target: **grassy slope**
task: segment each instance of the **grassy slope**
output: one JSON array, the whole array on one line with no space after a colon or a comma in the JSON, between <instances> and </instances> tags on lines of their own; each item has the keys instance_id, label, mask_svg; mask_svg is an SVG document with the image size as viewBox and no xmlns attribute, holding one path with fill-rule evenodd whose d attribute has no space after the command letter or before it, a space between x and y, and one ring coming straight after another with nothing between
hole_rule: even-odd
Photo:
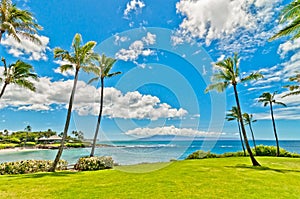
<instances>
[{"instance_id":1,"label":"grassy slope","mask_svg":"<svg viewBox=\"0 0 300 199\"><path fill-rule=\"evenodd\" d=\"M252 168L248 158L233 158L194 160L175 162L170 164L166 163L143 165L127 166L119 167L114 170L110 170L93 172L81 172L77 173L69 172L45 173L10 176L0 176L0 194L1 198L300 198L300 192L299 186L300 182L300 159L278 158L273 158L261 157L257 159L265 166L260 168ZM151 172L144 171L155 170ZM132 173L134 171L139 173Z\"/></svg>"}]
</instances>

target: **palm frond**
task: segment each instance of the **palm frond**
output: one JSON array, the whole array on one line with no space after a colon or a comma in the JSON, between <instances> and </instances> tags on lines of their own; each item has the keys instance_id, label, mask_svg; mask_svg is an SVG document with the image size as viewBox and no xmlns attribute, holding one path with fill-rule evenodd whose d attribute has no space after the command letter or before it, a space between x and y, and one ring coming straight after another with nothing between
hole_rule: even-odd
<instances>
[{"instance_id":1,"label":"palm frond","mask_svg":"<svg viewBox=\"0 0 300 199\"><path fill-rule=\"evenodd\" d=\"M212 84L208 86L205 90L205 94L206 93L212 90L216 90L218 92L222 92L228 87L229 83L227 82L217 82L219 83Z\"/></svg>"},{"instance_id":2,"label":"palm frond","mask_svg":"<svg viewBox=\"0 0 300 199\"><path fill-rule=\"evenodd\" d=\"M108 78L121 74L121 72L117 71L119 72L115 72L107 75Z\"/></svg>"},{"instance_id":3,"label":"palm frond","mask_svg":"<svg viewBox=\"0 0 300 199\"><path fill-rule=\"evenodd\" d=\"M91 79L88 81L88 84L90 84L96 81L99 81L100 77L95 77Z\"/></svg>"},{"instance_id":4,"label":"palm frond","mask_svg":"<svg viewBox=\"0 0 300 199\"><path fill-rule=\"evenodd\" d=\"M253 73L241 79L241 82L245 82L255 80L257 80L264 77L263 76L261 73L257 72L256 72L254 73Z\"/></svg>"},{"instance_id":5,"label":"palm frond","mask_svg":"<svg viewBox=\"0 0 300 199\"><path fill-rule=\"evenodd\" d=\"M287 107L287 105L282 102L274 101L274 104L283 105L281 106Z\"/></svg>"},{"instance_id":6,"label":"palm frond","mask_svg":"<svg viewBox=\"0 0 300 199\"><path fill-rule=\"evenodd\" d=\"M283 98L290 96L296 95L300 95L300 90L298 91L291 92L283 96Z\"/></svg>"},{"instance_id":7,"label":"palm frond","mask_svg":"<svg viewBox=\"0 0 300 199\"><path fill-rule=\"evenodd\" d=\"M74 70L74 66L70 64L65 64L60 66L60 71L63 72L70 70Z\"/></svg>"}]
</instances>

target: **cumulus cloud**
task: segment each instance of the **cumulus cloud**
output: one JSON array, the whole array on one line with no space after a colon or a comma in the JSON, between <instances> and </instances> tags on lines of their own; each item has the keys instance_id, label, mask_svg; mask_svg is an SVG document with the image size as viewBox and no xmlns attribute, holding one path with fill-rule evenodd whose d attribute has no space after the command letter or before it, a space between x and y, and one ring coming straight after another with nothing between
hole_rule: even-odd
<instances>
[{"instance_id":1,"label":"cumulus cloud","mask_svg":"<svg viewBox=\"0 0 300 199\"><path fill-rule=\"evenodd\" d=\"M8 53L11 54L15 57L20 58L20 57L24 57L30 60L34 60L39 61L37 60L42 60L46 61L48 59L45 53L51 49L48 46L49 42L49 38L45 36L34 35L41 41L42 45L39 45L27 39L23 38L23 36L19 35L20 39L21 37L21 42L16 41L12 36L9 36L5 37L1 43L8 49Z\"/></svg>"},{"instance_id":2,"label":"cumulus cloud","mask_svg":"<svg viewBox=\"0 0 300 199\"><path fill-rule=\"evenodd\" d=\"M115 56L116 58L124 61L135 61L137 60L139 56L144 56L146 57L151 55L155 52L145 46L147 46L155 44L156 40L156 35L149 32L147 32L146 36L141 39L142 40L137 40L130 44L129 48L127 49L125 49L123 48L118 51Z\"/></svg>"},{"instance_id":3,"label":"cumulus cloud","mask_svg":"<svg viewBox=\"0 0 300 199\"><path fill-rule=\"evenodd\" d=\"M201 131L189 128L177 128L174 126L163 126L165 127L147 128L138 128L125 132L126 135L130 135L140 137L148 137L156 135L171 135L180 136L199 137L216 137L222 134L223 133L211 132Z\"/></svg>"},{"instance_id":4,"label":"cumulus cloud","mask_svg":"<svg viewBox=\"0 0 300 199\"><path fill-rule=\"evenodd\" d=\"M122 43L130 40L128 37L124 36L120 36L117 34L114 36L115 38L114 44L116 45L120 45Z\"/></svg>"},{"instance_id":5,"label":"cumulus cloud","mask_svg":"<svg viewBox=\"0 0 300 199\"><path fill-rule=\"evenodd\" d=\"M266 40L273 34L268 30L270 22L273 22L275 14L278 9L277 6L282 0L272 0L274 1L266 0L203 0L199 1L189 0L180 0L176 5L177 12L184 16L182 23L180 25L175 38L173 41L181 43L184 40L189 42L197 40L203 40L208 46L213 41L219 41L219 50L234 52L242 49L245 51L250 51L255 46L264 44ZM183 39L178 39L179 37Z\"/></svg>"},{"instance_id":6,"label":"cumulus cloud","mask_svg":"<svg viewBox=\"0 0 300 199\"><path fill-rule=\"evenodd\" d=\"M160 118L173 118L182 117L187 114L187 111L181 108L179 109L173 108L169 105L160 101L160 99L155 96L147 95L143 95L136 91L123 94L122 92L114 88L105 88L104 93L105 93L104 100L104 109L103 111L104 115L110 118L137 119L145 119L156 120ZM71 91L73 84L73 80L62 81L51 81L51 79L43 76L37 84L36 82L36 91L35 93L13 85L9 85L1 101L1 108L10 107L20 110L49 111L56 109L67 108L67 104L69 100L69 94ZM73 109L80 115L98 115L99 109L100 90L91 85L89 85L82 81L78 81L76 94L74 102Z\"/></svg>"},{"instance_id":7,"label":"cumulus cloud","mask_svg":"<svg viewBox=\"0 0 300 199\"><path fill-rule=\"evenodd\" d=\"M70 70L62 72L60 69L60 67L62 65L70 64L72 63L62 60L56 60L53 62L59 65L60 65L60 66L56 68L55 67L54 72L62 75L67 77L70 76L75 76L75 70Z\"/></svg>"},{"instance_id":8,"label":"cumulus cloud","mask_svg":"<svg viewBox=\"0 0 300 199\"><path fill-rule=\"evenodd\" d=\"M131 1L127 3L126 8L124 11L124 17L127 18L129 14L133 11L138 12L136 11L140 11L144 6L145 8L145 3L143 1L139 0L131 0Z\"/></svg>"}]
</instances>

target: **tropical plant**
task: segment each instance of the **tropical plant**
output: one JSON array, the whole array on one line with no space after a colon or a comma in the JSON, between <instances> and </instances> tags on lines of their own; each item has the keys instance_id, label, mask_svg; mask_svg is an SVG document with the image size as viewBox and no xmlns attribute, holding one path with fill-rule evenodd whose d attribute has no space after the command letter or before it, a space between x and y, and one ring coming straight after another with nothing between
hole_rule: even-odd
<instances>
[{"instance_id":1,"label":"tropical plant","mask_svg":"<svg viewBox=\"0 0 300 199\"><path fill-rule=\"evenodd\" d=\"M245 120L245 125L249 125L249 127L251 134L254 147L255 151L256 149L256 143L254 134L252 126L252 123L254 123L258 121L253 119L253 115L251 114L249 115L248 113L244 113L243 116L244 122Z\"/></svg>"},{"instance_id":2,"label":"tropical plant","mask_svg":"<svg viewBox=\"0 0 300 199\"><path fill-rule=\"evenodd\" d=\"M75 70L75 74L74 78L73 85L70 97L69 102L66 120L61 143L53 164L53 165L49 171L54 172L57 164L62 154L64 146L65 140L66 140L71 117L72 109L78 78L78 74L81 69L86 72L92 72L94 67L91 63L96 60L97 54L92 50L96 45L96 41L90 41L82 45L82 39L81 35L77 33L74 37L72 44L72 48L73 52L69 52L66 50L59 48L54 48L54 58L62 58L60 59L69 63L60 66L61 73L69 70Z\"/></svg>"},{"instance_id":3,"label":"tropical plant","mask_svg":"<svg viewBox=\"0 0 300 199\"><path fill-rule=\"evenodd\" d=\"M253 73L248 76L241 78L240 79L239 66L239 59L237 53L236 54L235 52L234 57L229 57L223 60L216 63L215 64L216 70L218 70L218 73L214 74L212 78L213 81L217 81L217 83L212 84L207 87L205 91L206 92L216 89L218 92L222 92L230 85L232 85L234 90L235 98L238 112L238 116L241 126L241 128L245 143L247 151L251 159L253 166L261 166L255 158L251 150L244 125L244 122L242 118L242 113L238 94L237 87L238 83L242 81L242 83L247 81L256 80L263 77L259 72Z\"/></svg>"},{"instance_id":4,"label":"tropical plant","mask_svg":"<svg viewBox=\"0 0 300 199\"><path fill-rule=\"evenodd\" d=\"M26 143L28 139L28 132L31 132L32 129L30 125L27 125L24 130L25 132L26 130L26 137L24 141L24 147L26 147Z\"/></svg>"},{"instance_id":5,"label":"tropical plant","mask_svg":"<svg viewBox=\"0 0 300 199\"><path fill-rule=\"evenodd\" d=\"M295 95L299 95L300 93L300 84L299 86L300 80L300 73L299 73L294 76L289 78L290 81L293 82L297 83L299 85L292 84L294 85L285 85L284 87L289 89L290 91L289 93L283 96L283 98L288 96Z\"/></svg>"},{"instance_id":6,"label":"tropical plant","mask_svg":"<svg viewBox=\"0 0 300 199\"><path fill-rule=\"evenodd\" d=\"M275 92L272 94L268 92L265 92L259 97L258 102L262 102L265 108L268 105L270 105L270 110L271 116L273 127L273 129L276 141L277 149L277 156L279 156L280 152L278 137L276 129L275 121L274 117L273 106L275 104L281 105L285 107L287 106L283 103L275 100L275 98L276 92Z\"/></svg>"},{"instance_id":7,"label":"tropical plant","mask_svg":"<svg viewBox=\"0 0 300 199\"><path fill-rule=\"evenodd\" d=\"M284 24L286 23L287 25L269 39L271 41L284 36L288 36L291 35L293 40L300 37L300 2L299 0L295 0L289 4L285 7L283 9L281 12L281 14L279 22L280 24Z\"/></svg>"},{"instance_id":8,"label":"tropical plant","mask_svg":"<svg viewBox=\"0 0 300 199\"><path fill-rule=\"evenodd\" d=\"M41 42L39 38L38 38L36 34L38 30L42 30L42 26L38 25L35 19L30 11L18 9L15 4L13 4L11 0L1 0L0 5L0 44L2 38L4 34L10 35L16 40L21 43L21 39L20 36L22 36L27 39L29 39L34 42L38 44L41 44Z\"/></svg>"},{"instance_id":9,"label":"tropical plant","mask_svg":"<svg viewBox=\"0 0 300 199\"><path fill-rule=\"evenodd\" d=\"M236 120L238 125L239 134L242 147L244 154L245 157L246 155L246 153L242 137L241 129L238 116L238 110L236 106L233 106L231 110L230 109L229 113L226 114L226 117L227 121L232 121Z\"/></svg>"},{"instance_id":10,"label":"tropical plant","mask_svg":"<svg viewBox=\"0 0 300 199\"><path fill-rule=\"evenodd\" d=\"M103 108L104 88L104 80L105 78L109 78L115 76L119 74L121 74L121 72L116 72L110 73L110 71L115 63L116 61L116 59L108 57L103 54L102 56L97 59L98 64L97 66L97 70L95 71L96 77L90 80L89 83L100 80L101 81L101 85L100 104L100 109L98 117L97 122L96 128L93 141L90 157L93 157L94 155L95 148L99 130L100 126L101 119L102 115Z\"/></svg>"},{"instance_id":11,"label":"tropical plant","mask_svg":"<svg viewBox=\"0 0 300 199\"><path fill-rule=\"evenodd\" d=\"M33 73L33 67L30 65L24 62L19 60L15 63L8 66L7 67L6 61L3 57L2 60L3 64L4 62L4 70L3 74L4 78L4 82L1 90L0 97L0 99L3 95L7 86L10 84L15 84L22 87L26 88L34 92L36 88L35 88L34 84L30 81L28 79L38 80L38 78L37 74ZM2 77L1 79L0 77L0 81L3 81Z\"/></svg>"}]
</instances>

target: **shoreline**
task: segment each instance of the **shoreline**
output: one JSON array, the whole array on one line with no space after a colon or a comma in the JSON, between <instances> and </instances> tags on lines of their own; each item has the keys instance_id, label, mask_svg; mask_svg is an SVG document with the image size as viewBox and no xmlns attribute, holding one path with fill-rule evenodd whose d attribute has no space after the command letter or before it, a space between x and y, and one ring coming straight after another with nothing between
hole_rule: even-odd
<instances>
[{"instance_id":1,"label":"shoreline","mask_svg":"<svg viewBox=\"0 0 300 199\"><path fill-rule=\"evenodd\" d=\"M47 150L49 149L32 148L14 147L16 148L14 148L0 149L0 154L3 153L18 152L32 151Z\"/></svg>"}]
</instances>

